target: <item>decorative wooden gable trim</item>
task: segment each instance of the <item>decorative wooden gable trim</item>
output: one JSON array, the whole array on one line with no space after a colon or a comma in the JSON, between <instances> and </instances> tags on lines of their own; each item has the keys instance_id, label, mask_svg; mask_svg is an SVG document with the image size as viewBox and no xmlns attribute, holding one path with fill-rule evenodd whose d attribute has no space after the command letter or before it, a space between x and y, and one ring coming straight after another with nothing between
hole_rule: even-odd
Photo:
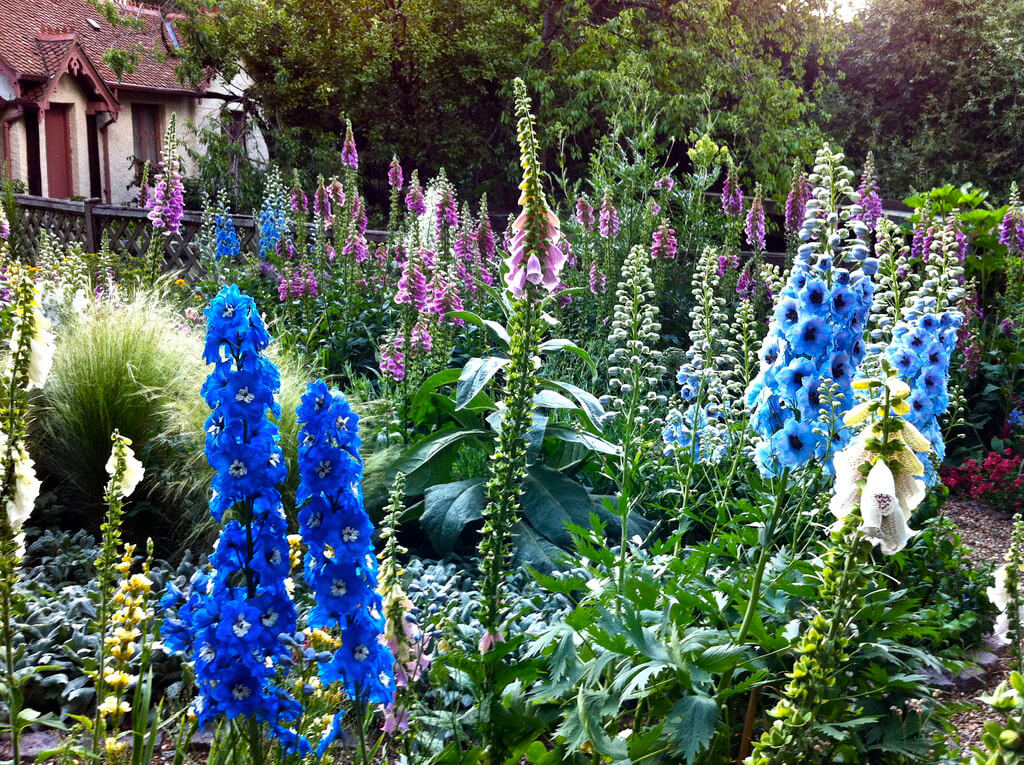
<instances>
[{"instance_id":1,"label":"decorative wooden gable trim","mask_svg":"<svg viewBox=\"0 0 1024 765\"><path fill-rule=\"evenodd\" d=\"M122 107L76 38L76 33L72 30L50 30L44 29L36 36L40 46L67 43L67 48L59 62L54 68L49 81L38 99L40 111L44 111L49 107L50 99L55 91L62 75L66 74L88 81L96 94L102 102L103 106L93 110L108 112L115 120Z\"/></svg>"}]
</instances>

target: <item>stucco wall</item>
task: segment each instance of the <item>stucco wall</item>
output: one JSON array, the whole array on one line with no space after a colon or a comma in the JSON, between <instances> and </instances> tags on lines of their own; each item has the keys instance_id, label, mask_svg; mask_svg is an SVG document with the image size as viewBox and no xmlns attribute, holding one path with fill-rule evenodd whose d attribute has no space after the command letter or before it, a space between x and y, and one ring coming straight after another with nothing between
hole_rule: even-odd
<instances>
[{"instance_id":1,"label":"stucco wall","mask_svg":"<svg viewBox=\"0 0 1024 765\"><path fill-rule=\"evenodd\" d=\"M135 132L132 115L132 103L159 106L159 131L163 135L173 115L176 119L178 139L188 141L189 132L186 125L195 118L196 107L194 98L183 96L163 96L154 94L120 91L115 94L122 107L116 121L107 128L110 159L111 191L112 204L120 204L132 201L138 197L138 187L127 188L135 179L131 161L135 154L134 138ZM192 169L186 152L183 152L184 168L186 173Z\"/></svg>"},{"instance_id":2,"label":"stucco wall","mask_svg":"<svg viewBox=\"0 0 1024 765\"><path fill-rule=\"evenodd\" d=\"M9 165L12 177L23 181L27 185L28 170L26 144L26 137L23 119L10 122L8 135L10 157L0 157L0 162L6 161ZM0 117L6 117L7 115L0 113ZM4 129L0 124L0 130Z\"/></svg>"}]
</instances>

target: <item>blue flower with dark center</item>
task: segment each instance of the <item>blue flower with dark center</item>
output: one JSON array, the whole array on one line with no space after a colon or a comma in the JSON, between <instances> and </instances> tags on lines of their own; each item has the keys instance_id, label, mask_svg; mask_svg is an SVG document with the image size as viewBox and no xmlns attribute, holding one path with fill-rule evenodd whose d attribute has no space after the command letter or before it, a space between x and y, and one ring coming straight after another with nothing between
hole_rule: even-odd
<instances>
[{"instance_id":1,"label":"blue flower with dark center","mask_svg":"<svg viewBox=\"0 0 1024 765\"><path fill-rule=\"evenodd\" d=\"M802 240L789 277L781 293L760 354L760 370L743 397L750 411L750 426L762 439L754 454L758 466L765 474L774 474L784 467L796 467L817 458L830 470L832 450L843 446L850 432L842 423L842 415L853 403L852 376L864 355L863 333L873 298L872 268L864 242L857 237L850 224L849 207L839 208L836 201L843 198L835 183L837 170L822 175L821 187L815 190L800 235ZM861 260L860 267L853 271L838 265ZM824 398L825 385L835 389L828 399Z\"/></svg>"},{"instance_id":2,"label":"blue flower with dark center","mask_svg":"<svg viewBox=\"0 0 1024 765\"><path fill-rule=\"evenodd\" d=\"M808 279L800 291L800 303L804 311L816 316L820 316L828 311L830 307L830 292L825 282L820 279Z\"/></svg>"},{"instance_id":3,"label":"blue flower with dark center","mask_svg":"<svg viewBox=\"0 0 1024 765\"><path fill-rule=\"evenodd\" d=\"M812 316L802 320L792 333L792 343L795 351L813 358L821 356L832 340L832 333L825 321L818 317Z\"/></svg>"},{"instance_id":4,"label":"blue flower with dark center","mask_svg":"<svg viewBox=\"0 0 1024 765\"><path fill-rule=\"evenodd\" d=\"M813 456L818 440L808 423L791 419L786 422L784 426L771 437L771 444L773 453L782 466L792 468L797 467L807 462Z\"/></svg>"},{"instance_id":5,"label":"blue flower with dark center","mask_svg":"<svg viewBox=\"0 0 1024 765\"><path fill-rule=\"evenodd\" d=\"M796 325L800 318L800 303L794 298L787 297L781 300L775 311L775 315L779 323L783 329L788 329Z\"/></svg>"},{"instance_id":6,"label":"blue flower with dark center","mask_svg":"<svg viewBox=\"0 0 1024 765\"><path fill-rule=\"evenodd\" d=\"M935 312L932 308L935 300L919 299L904 312L904 319L893 328L891 345L885 351L887 358L895 365L900 376L910 386L911 394L908 400L911 410L907 418L931 443L931 447L940 460L945 456L945 447L938 419L948 409L949 397L947 388L950 357L956 343L957 331L963 320L962 314L954 311ZM938 479L927 454L919 454L926 469L926 480L930 485Z\"/></svg>"}]
</instances>

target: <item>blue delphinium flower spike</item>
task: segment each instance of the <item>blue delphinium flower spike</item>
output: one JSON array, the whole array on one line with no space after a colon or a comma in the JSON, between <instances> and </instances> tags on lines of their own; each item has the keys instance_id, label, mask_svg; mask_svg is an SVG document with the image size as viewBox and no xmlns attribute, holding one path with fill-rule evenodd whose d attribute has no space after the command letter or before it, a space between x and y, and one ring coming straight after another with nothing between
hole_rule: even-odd
<instances>
[{"instance_id":1,"label":"blue delphinium flower spike","mask_svg":"<svg viewBox=\"0 0 1024 765\"><path fill-rule=\"evenodd\" d=\"M841 416L853 403L852 374L864 355L863 331L872 304L873 288L870 276L874 267L862 237L869 232L858 216L859 208L851 185L852 173L841 164L843 157L826 146L818 154L811 179L815 186L799 236L801 242L789 278L776 304L774 316L761 350L761 369L745 394L751 414L751 426L761 439L755 455L760 469L767 474L801 466L814 459L830 467L832 454L849 438L841 422ZM840 267L840 262L856 268Z\"/></svg>"},{"instance_id":2,"label":"blue delphinium flower spike","mask_svg":"<svg viewBox=\"0 0 1024 765\"><path fill-rule=\"evenodd\" d=\"M324 685L338 681L355 704L392 703L394 695L393 655L384 642L384 621L381 597L377 592L377 564L372 541L373 526L364 508L361 485L363 464L359 452L358 417L341 393L320 380L310 384L296 413L301 426L299 437L299 465L300 481L298 495L300 531L308 549L305 561L305 578L312 588L316 604L309 615L309 626L340 630L342 646L327 660L320 662L320 676ZM320 757L340 730L338 717L317 748Z\"/></svg>"},{"instance_id":3,"label":"blue delphinium flower spike","mask_svg":"<svg viewBox=\"0 0 1024 765\"><path fill-rule=\"evenodd\" d=\"M194 661L198 694L196 710L201 726L219 717L232 719L243 716L265 723L287 752L307 753L310 745L289 727L302 714L299 703L274 682L278 667L289 662L298 616L284 583L289 573L287 527L278 486L287 474L276 426L267 418L268 413L281 414L276 399L280 384L278 370L264 354L270 338L252 300L233 285L223 288L207 309L207 338L204 358L214 366L201 391L212 411L206 423L206 457L215 470L210 501L211 514L225 525L210 560L210 569L195 574L187 594L171 588L162 605L169 610L164 626L164 640L170 649L190 653Z\"/></svg>"}]
</instances>

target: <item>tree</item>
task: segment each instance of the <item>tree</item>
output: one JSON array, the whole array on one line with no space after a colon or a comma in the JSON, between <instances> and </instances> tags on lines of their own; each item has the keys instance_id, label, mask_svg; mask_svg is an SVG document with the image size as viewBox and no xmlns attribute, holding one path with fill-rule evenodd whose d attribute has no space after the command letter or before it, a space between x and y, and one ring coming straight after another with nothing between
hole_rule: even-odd
<instances>
[{"instance_id":1,"label":"tree","mask_svg":"<svg viewBox=\"0 0 1024 765\"><path fill-rule=\"evenodd\" d=\"M181 23L190 43L181 62L184 75L198 82L212 69L248 82L243 97L268 139L271 155L283 164L327 174L338 172L336 153L344 134L344 118L352 119L363 160L371 169L366 178L382 183L393 152L406 163L433 172L442 166L469 191L483 191L494 178L494 170L513 162L512 147L500 120L507 105L501 89L517 73L530 30L523 22L525 4L503 0L223 0L214 12L185 7L188 18Z\"/></svg>"},{"instance_id":2,"label":"tree","mask_svg":"<svg viewBox=\"0 0 1024 765\"><path fill-rule=\"evenodd\" d=\"M700 3L663 0L546 0L542 34L534 41L531 52L536 65L529 74L529 84L540 96L540 124L551 134L566 136L568 152L577 158L585 156L595 137L612 128L613 119L630 113L657 114L665 135L685 139L692 131L707 132L726 142L751 174L764 181L772 192L780 193L788 182L788 167L795 155L810 158L820 141L822 120L815 103L824 84L819 75L822 65L832 63L842 43L841 29L826 0L708 0ZM622 105L640 98L647 100L642 109Z\"/></svg>"},{"instance_id":3,"label":"tree","mask_svg":"<svg viewBox=\"0 0 1024 765\"><path fill-rule=\"evenodd\" d=\"M428 174L442 166L469 193L488 191L500 210L515 203L512 125L508 123L509 81L521 74L540 99L538 118L550 168L554 150L562 143L571 157L581 161L609 131L631 134L629 120L656 116L664 138L708 130L728 143L754 174L781 193L793 155L810 156L821 135L814 99L821 89L820 66L831 63L840 45L840 26L827 9L828 0L704 0L698 3L652 0L222 0L212 12L199 0L178 0L187 18L181 24L189 42L182 53L181 72L198 83L213 69L247 84L241 97L268 137L272 156L281 164L327 175L337 171L335 156L346 116L352 120L364 159L372 167L367 177L381 184L393 152Z\"/></svg>"},{"instance_id":4,"label":"tree","mask_svg":"<svg viewBox=\"0 0 1024 765\"><path fill-rule=\"evenodd\" d=\"M1024 4L1015 0L872 0L850 29L851 42L840 56L833 73L840 86L833 90L831 129L854 156L862 158L873 149L884 188L895 194L937 185L970 181L982 186L1004 188L1019 175L1024 159L1024 136L1018 127L1024 115L1024 51L1020 21L1024 16Z\"/></svg>"}]
</instances>

